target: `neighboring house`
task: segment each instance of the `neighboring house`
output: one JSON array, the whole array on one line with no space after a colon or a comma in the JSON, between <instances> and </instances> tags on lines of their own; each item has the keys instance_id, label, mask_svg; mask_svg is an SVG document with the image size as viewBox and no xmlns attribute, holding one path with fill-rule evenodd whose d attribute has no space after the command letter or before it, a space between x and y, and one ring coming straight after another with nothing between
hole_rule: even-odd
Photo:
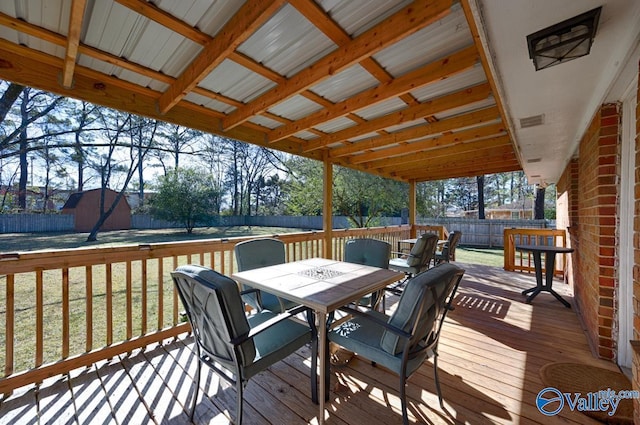
<instances>
[{"instance_id":1,"label":"neighboring house","mask_svg":"<svg viewBox=\"0 0 640 425\"><path fill-rule=\"evenodd\" d=\"M526 199L523 201L502 205L492 208L485 208L485 219L497 219L501 220L506 219L534 219L534 207L532 199ZM464 212L464 218L478 218L478 210L473 210Z\"/></svg>"},{"instance_id":2,"label":"neighboring house","mask_svg":"<svg viewBox=\"0 0 640 425\"><path fill-rule=\"evenodd\" d=\"M26 191L26 201L27 211L40 212L44 211L45 188L42 186L29 186ZM47 212L54 212L60 210L72 192L68 190L62 189L49 188L48 192L47 207ZM0 187L0 198L5 198L6 202L5 209L10 209L16 207L15 203L17 199L18 193L17 185L9 186L4 185Z\"/></svg>"},{"instance_id":3,"label":"neighboring house","mask_svg":"<svg viewBox=\"0 0 640 425\"><path fill-rule=\"evenodd\" d=\"M100 204L101 188L87 191L78 192L71 195L63 207L62 214L75 214L75 231L80 232L90 232L100 216ZM125 196L118 203L114 211L101 227L101 231L130 229L131 225L131 209ZM118 193L108 188L105 193L105 209L108 209L115 200Z\"/></svg>"}]
</instances>

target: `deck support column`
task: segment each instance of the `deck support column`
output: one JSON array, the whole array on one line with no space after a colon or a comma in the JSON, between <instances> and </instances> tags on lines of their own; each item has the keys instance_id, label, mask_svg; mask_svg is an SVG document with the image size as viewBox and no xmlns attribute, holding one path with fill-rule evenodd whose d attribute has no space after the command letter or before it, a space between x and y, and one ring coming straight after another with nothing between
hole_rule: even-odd
<instances>
[{"instance_id":1,"label":"deck support column","mask_svg":"<svg viewBox=\"0 0 640 425\"><path fill-rule=\"evenodd\" d=\"M332 184L333 180L333 165L329 160L325 159L323 163L323 225L324 237L323 254L325 258L332 259L333 254L332 249L332 198L333 188Z\"/></svg>"},{"instance_id":2,"label":"deck support column","mask_svg":"<svg viewBox=\"0 0 640 425\"><path fill-rule=\"evenodd\" d=\"M410 232L410 238L416 238L416 227L415 229L417 212L416 195L416 181L412 179L409 183L409 211L408 218L410 227L411 225Z\"/></svg>"}]
</instances>

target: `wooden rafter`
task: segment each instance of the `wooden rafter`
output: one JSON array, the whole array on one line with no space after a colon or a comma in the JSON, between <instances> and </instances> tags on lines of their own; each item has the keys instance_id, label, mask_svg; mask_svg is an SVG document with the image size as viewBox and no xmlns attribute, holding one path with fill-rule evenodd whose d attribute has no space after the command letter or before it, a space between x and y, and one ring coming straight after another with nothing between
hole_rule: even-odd
<instances>
[{"instance_id":1,"label":"wooden rafter","mask_svg":"<svg viewBox=\"0 0 640 425\"><path fill-rule=\"evenodd\" d=\"M161 113L165 113L174 106L232 52L269 18L284 4L284 0L258 0L245 3L216 36L204 46L203 51L192 61L178 78L162 95L158 101L158 106Z\"/></svg>"},{"instance_id":2,"label":"wooden rafter","mask_svg":"<svg viewBox=\"0 0 640 425\"><path fill-rule=\"evenodd\" d=\"M318 124L338 118L363 108L372 106L393 97L397 97L410 91L439 80L447 78L471 68L478 61L478 55L475 47L470 47L412 71L383 85L379 85L317 112L286 126L280 127L271 132L269 136L270 141L277 141Z\"/></svg>"},{"instance_id":3,"label":"wooden rafter","mask_svg":"<svg viewBox=\"0 0 640 425\"><path fill-rule=\"evenodd\" d=\"M490 89L488 84L482 84L469 88L422 103L369 121L363 124L351 127L345 129L328 135L310 143L304 148L305 152L323 148L331 144L343 141L373 132L377 130L405 122L409 122L417 120L433 114L462 106L478 101L486 99L490 93Z\"/></svg>"},{"instance_id":4,"label":"wooden rafter","mask_svg":"<svg viewBox=\"0 0 640 425\"><path fill-rule=\"evenodd\" d=\"M86 0L73 0L71 6L68 31L66 42L66 46L62 74L62 85L67 88L72 86L74 70L77 57L80 38L82 29L82 25L86 4Z\"/></svg>"},{"instance_id":5,"label":"wooden rafter","mask_svg":"<svg viewBox=\"0 0 640 425\"><path fill-rule=\"evenodd\" d=\"M185 126L206 132L219 134L221 119L219 113L189 102L181 102L164 115L160 115L154 104L158 93L151 89L110 76L82 66L76 66L73 89L66 89L59 84L56 76L60 75L62 68L62 59L29 49L0 39L0 73L0 77L21 84L79 99L120 110L134 112L140 115ZM256 126L246 125L225 133L225 137L241 140L261 146L268 146L264 131L256 129ZM293 139L287 139L269 147L287 152L300 151L301 145ZM320 155L305 155L315 159L321 159Z\"/></svg>"},{"instance_id":6,"label":"wooden rafter","mask_svg":"<svg viewBox=\"0 0 640 425\"><path fill-rule=\"evenodd\" d=\"M204 45L211 41L211 37L188 24L176 18L170 14L164 11L151 2L144 0L113 0L118 3L159 24L200 44Z\"/></svg>"},{"instance_id":7,"label":"wooden rafter","mask_svg":"<svg viewBox=\"0 0 640 425\"><path fill-rule=\"evenodd\" d=\"M290 4L294 7L311 22L323 33L337 45L341 46L351 41L351 36L330 17L321 8L315 1L309 0L291 0ZM387 83L394 78L378 63L371 57L366 57L358 63L368 72L381 83ZM417 103L411 94L405 93L399 98L409 105L413 105ZM353 114L348 114L349 119L353 119ZM387 132L381 131L379 133L383 134ZM311 93L307 90L306 93Z\"/></svg>"},{"instance_id":8,"label":"wooden rafter","mask_svg":"<svg viewBox=\"0 0 640 425\"><path fill-rule=\"evenodd\" d=\"M478 28L475 21L469 4L469 0L461 0L461 2L465 17L474 41L480 55L480 60L493 92L495 93L497 107L499 108L503 121L507 127L507 131L514 141L512 135L512 131L509 127L509 121L495 80L489 64L489 61L481 40ZM517 157L520 158L520 154L518 146L516 143L512 143L514 151Z\"/></svg>"},{"instance_id":9,"label":"wooden rafter","mask_svg":"<svg viewBox=\"0 0 640 425\"><path fill-rule=\"evenodd\" d=\"M509 148L510 140L508 136L504 135L471 142L450 146L445 149L436 149L424 152L414 153L382 160L373 161L365 164L367 169L378 169L383 172L392 172L397 171L399 167L410 169L412 164L424 162L430 163L436 160L437 158L448 157L451 164L467 158L479 158L484 155L489 156L493 155L498 156L504 154L513 153Z\"/></svg>"},{"instance_id":10,"label":"wooden rafter","mask_svg":"<svg viewBox=\"0 0 640 425\"><path fill-rule=\"evenodd\" d=\"M396 146L384 149L377 150L374 152L353 156L348 161L353 164L359 164L392 157L404 155L408 153L414 154L428 151L436 149L448 148L457 144L462 144L462 143L492 136L500 136L506 134L502 123L497 123L452 133L441 135L424 140Z\"/></svg>"},{"instance_id":11,"label":"wooden rafter","mask_svg":"<svg viewBox=\"0 0 640 425\"><path fill-rule=\"evenodd\" d=\"M497 107L490 107L480 110L464 114L425 125L418 126L402 130L383 136L360 140L354 143L350 143L344 146L337 147L330 150L330 157L335 158L351 155L411 140L423 138L443 132L450 131L455 131L461 128L495 121L500 119L499 113Z\"/></svg>"},{"instance_id":12,"label":"wooden rafter","mask_svg":"<svg viewBox=\"0 0 640 425\"><path fill-rule=\"evenodd\" d=\"M223 122L223 129L230 129L244 122L254 115L264 111L273 105L287 99L345 69L378 52L402 38L414 33L424 27L450 13L451 0L439 0L435 1L417 0L415 2L399 11L372 28L325 56L314 64L304 69L289 79L286 84L276 87L229 115Z\"/></svg>"},{"instance_id":13,"label":"wooden rafter","mask_svg":"<svg viewBox=\"0 0 640 425\"><path fill-rule=\"evenodd\" d=\"M515 158L508 160L500 159L492 162L482 161L477 161L473 163L456 163L454 168L451 163L444 164L435 168L430 167L410 173L399 173L395 176L400 180L409 180L414 179L420 181L425 181L440 180L458 177L474 177L479 175L478 170L482 170L481 174L491 174L521 170L519 163Z\"/></svg>"}]
</instances>

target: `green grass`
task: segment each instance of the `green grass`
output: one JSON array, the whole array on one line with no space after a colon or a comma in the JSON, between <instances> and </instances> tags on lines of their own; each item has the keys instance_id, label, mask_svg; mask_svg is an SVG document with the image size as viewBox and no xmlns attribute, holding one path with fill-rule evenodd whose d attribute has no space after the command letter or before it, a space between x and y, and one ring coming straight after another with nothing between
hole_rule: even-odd
<instances>
[{"instance_id":1,"label":"green grass","mask_svg":"<svg viewBox=\"0 0 640 425\"><path fill-rule=\"evenodd\" d=\"M127 230L102 232L98 234L98 240L94 242L86 242L88 233L18 233L0 234L0 253L54 249L87 248L97 246L104 247L119 246L131 244L145 244L167 242L176 242L215 238L227 238L245 236L282 234L302 231L302 229L236 226L234 227L224 227L198 228L191 234L187 234L184 229Z\"/></svg>"},{"instance_id":2,"label":"green grass","mask_svg":"<svg viewBox=\"0 0 640 425\"><path fill-rule=\"evenodd\" d=\"M498 267L504 267L504 252L502 248L475 248L458 246L456 250L456 262L475 264L479 264Z\"/></svg>"}]
</instances>

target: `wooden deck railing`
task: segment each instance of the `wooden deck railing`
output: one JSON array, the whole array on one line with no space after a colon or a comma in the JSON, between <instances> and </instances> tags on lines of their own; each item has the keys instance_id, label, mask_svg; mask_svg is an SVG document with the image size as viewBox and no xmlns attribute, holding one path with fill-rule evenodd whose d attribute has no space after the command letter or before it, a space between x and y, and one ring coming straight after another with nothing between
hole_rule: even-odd
<instances>
[{"instance_id":1,"label":"wooden deck railing","mask_svg":"<svg viewBox=\"0 0 640 425\"><path fill-rule=\"evenodd\" d=\"M566 247L566 233L564 230L546 229L512 228L514 229L504 229L504 269L508 271L521 271L534 272L535 269L531 252L515 250L517 245L546 245ZM564 278L565 262L565 254L559 254L560 258L555 263L555 267L554 274Z\"/></svg>"},{"instance_id":2,"label":"wooden deck railing","mask_svg":"<svg viewBox=\"0 0 640 425\"><path fill-rule=\"evenodd\" d=\"M0 394L8 393L19 387L109 358L188 331L188 325L179 317L181 308L169 273L180 265L191 263L202 264L228 275L234 273L235 263L233 251L236 244L254 237L241 237L184 242L132 245L119 247L78 249L0 254L0 297L0 348L0 364L5 374L0 380ZM349 238L370 237L385 240L395 246L398 240L408 238L411 233L410 225L378 228L339 230L333 231L333 257L342 259L344 242ZM323 231L273 235L286 243L287 261L323 256Z\"/></svg>"}]
</instances>

